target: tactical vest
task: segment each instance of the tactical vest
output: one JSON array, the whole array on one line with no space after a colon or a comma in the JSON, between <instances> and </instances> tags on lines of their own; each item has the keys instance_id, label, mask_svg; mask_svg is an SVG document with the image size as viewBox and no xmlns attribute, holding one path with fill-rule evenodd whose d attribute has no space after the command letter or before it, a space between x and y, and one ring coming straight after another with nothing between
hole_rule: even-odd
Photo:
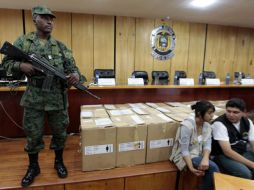
<instances>
[{"instance_id":1,"label":"tactical vest","mask_svg":"<svg viewBox=\"0 0 254 190\"><path fill-rule=\"evenodd\" d=\"M229 142L231 146L232 149L238 153L241 154L247 151L248 136L249 132L250 126L249 120L245 117L242 117L240 121L240 131L238 131L235 127L227 118L225 114L215 119L213 123L217 121L221 122L227 129L229 138ZM214 137L212 140L212 155L218 155L223 154L223 152L217 140L214 140Z\"/></svg>"}]
</instances>

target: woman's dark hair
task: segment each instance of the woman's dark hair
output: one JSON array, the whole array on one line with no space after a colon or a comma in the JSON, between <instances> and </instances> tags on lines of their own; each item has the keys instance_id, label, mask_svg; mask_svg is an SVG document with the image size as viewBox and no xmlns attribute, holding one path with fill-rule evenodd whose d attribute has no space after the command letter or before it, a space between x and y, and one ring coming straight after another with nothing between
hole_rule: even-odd
<instances>
[{"instance_id":1,"label":"woman's dark hair","mask_svg":"<svg viewBox=\"0 0 254 190\"><path fill-rule=\"evenodd\" d=\"M210 102L205 100L200 100L202 101L198 101L190 107L192 108L190 109L195 110L195 115L196 117L201 116L203 119L205 114L209 109L213 109L212 110L214 113L215 109L214 105Z\"/></svg>"},{"instance_id":2,"label":"woman's dark hair","mask_svg":"<svg viewBox=\"0 0 254 190\"><path fill-rule=\"evenodd\" d=\"M242 111L244 112L246 108L246 104L245 104L244 100L237 98L233 98L229 100L226 104L226 108L228 107L237 108Z\"/></svg>"}]
</instances>

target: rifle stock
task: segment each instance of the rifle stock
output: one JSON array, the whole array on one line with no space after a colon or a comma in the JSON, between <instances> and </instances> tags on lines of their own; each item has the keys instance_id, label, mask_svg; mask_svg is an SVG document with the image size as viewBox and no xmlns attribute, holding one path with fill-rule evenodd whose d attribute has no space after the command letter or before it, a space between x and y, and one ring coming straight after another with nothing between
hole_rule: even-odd
<instances>
[{"instance_id":1,"label":"rifle stock","mask_svg":"<svg viewBox=\"0 0 254 190\"><path fill-rule=\"evenodd\" d=\"M6 41L3 45L0 50L0 54L1 53L10 57L18 61L27 61L31 63L32 63L32 65L41 71L41 72L46 74L47 75L52 75L59 78L65 82L67 82L67 78L64 73L61 72L56 69L56 68L49 64L48 60L43 57L39 56L35 54L31 54L29 55L25 53L21 50L10 43ZM87 87L86 87L80 83L76 84L78 85L74 85L74 87L82 91L88 92L87 93L97 99L99 99L101 98L97 96L90 92Z\"/></svg>"}]
</instances>

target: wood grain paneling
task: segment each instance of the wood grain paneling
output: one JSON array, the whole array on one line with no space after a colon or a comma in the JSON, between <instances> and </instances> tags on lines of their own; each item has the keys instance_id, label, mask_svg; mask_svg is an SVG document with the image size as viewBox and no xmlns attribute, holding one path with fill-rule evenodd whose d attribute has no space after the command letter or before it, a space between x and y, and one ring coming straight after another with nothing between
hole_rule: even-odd
<instances>
[{"instance_id":1,"label":"wood grain paneling","mask_svg":"<svg viewBox=\"0 0 254 190\"><path fill-rule=\"evenodd\" d=\"M169 80L173 81L174 74L176 70L182 70L187 72L185 73L188 73L188 69L187 64L188 60L189 42L189 37L190 23L186 22L173 21L173 29L176 34L176 47L174 51L175 56L172 59L171 71L170 76L171 74L171 79Z\"/></svg>"},{"instance_id":2,"label":"wood grain paneling","mask_svg":"<svg viewBox=\"0 0 254 190\"><path fill-rule=\"evenodd\" d=\"M71 13L55 12L53 13L56 15L56 19L54 19L54 26L52 34L53 37L58 40L62 42L70 49L72 48L71 45ZM31 11L27 10L25 12L25 32L28 33L34 31L36 31L32 18Z\"/></svg>"},{"instance_id":3,"label":"wood grain paneling","mask_svg":"<svg viewBox=\"0 0 254 190\"><path fill-rule=\"evenodd\" d=\"M191 23L190 26L190 38L189 42L188 61L188 71L187 76L191 78L194 78L195 84L198 84L198 77L203 67L205 42L206 34L206 25L204 24L197 24Z\"/></svg>"},{"instance_id":4,"label":"wood grain paneling","mask_svg":"<svg viewBox=\"0 0 254 190\"><path fill-rule=\"evenodd\" d=\"M171 66L171 59L165 60L159 60L154 58L153 63L153 71L168 71L169 75L170 74ZM166 25L171 27L172 29L172 21L168 20L156 19L155 22L155 27L153 28L156 28L162 25Z\"/></svg>"},{"instance_id":5,"label":"wood grain paneling","mask_svg":"<svg viewBox=\"0 0 254 190\"><path fill-rule=\"evenodd\" d=\"M127 80L128 78L134 70L135 52L135 18L127 17L117 17L116 20L116 61L115 65L116 71L116 79L119 84L127 84Z\"/></svg>"},{"instance_id":6,"label":"wood grain paneling","mask_svg":"<svg viewBox=\"0 0 254 190\"><path fill-rule=\"evenodd\" d=\"M236 49L235 54L234 71L240 71L246 73L248 72L249 57L249 53L251 38L251 29L243 28L238 28L237 30Z\"/></svg>"},{"instance_id":7,"label":"wood grain paneling","mask_svg":"<svg viewBox=\"0 0 254 190\"><path fill-rule=\"evenodd\" d=\"M104 180L92 182L80 183L70 184L66 184L65 186L65 190L99 190L124 190L124 178L118 178L120 179Z\"/></svg>"},{"instance_id":8,"label":"wood grain paneling","mask_svg":"<svg viewBox=\"0 0 254 190\"><path fill-rule=\"evenodd\" d=\"M250 44L249 53L249 57L247 69L248 72L246 73L252 75L253 78L254 72L254 30L252 30L251 33Z\"/></svg>"},{"instance_id":9,"label":"wood grain paneling","mask_svg":"<svg viewBox=\"0 0 254 190\"><path fill-rule=\"evenodd\" d=\"M76 61L76 63L80 70L82 74L86 76L88 82L93 80L93 54L94 53L93 42L94 29L93 24L93 17L92 15L80 14L72 14L72 48L74 57Z\"/></svg>"},{"instance_id":10,"label":"wood grain paneling","mask_svg":"<svg viewBox=\"0 0 254 190\"><path fill-rule=\"evenodd\" d=\"M235 61L234 60L235 56L236 40L236 28L216 25L208 25L207 37L206 50L206 54L205 67L204 67L206 71L213 71L215 72L217 77L221 79L224 82L227 73L230 73L233 78L233 69Z\"/></svg>"},{"instance_id":11,"label":"wood grain paneling","mask_svg":"<svg viewBox=\"0 0 254 190\"><path fill-rule=\"evenodd\" d=\"M147 71L148 75L149 75L149 79L151 79L151 72L153 69L153 58L151 54L150 41L150 36L151 32L154 28L154 20L152 19L137 18L136 21L136 36L135 55L135 70L142 70Z\"/></svg>"},{"instance_id":12,"label":"wood grain paneling","mask_svg":"<svg viewBox=\"0 0 254 190\"><path fill-rule=\"evenodd\" d=\"M22 12L23 11L19 10L1 9L0 10L0 48L4 42L7 41L11 42L12 43L20 36L23 34L23 29ZM0 60L1 60L3 56L1 53L0 56Z\"/></svg>"},{"instance_id":13,"label":"wood grain paneling","mask_svg":"<svg viewBox=\"0 0 254 190\"><path fill-rule=\"evenodd\" d=\"M94 69L114 69L114 21L114 17L112 16L101 16L98 15L94 16Z\"/></svg>"},{"instance_id":14,"label":"wood grain paneling","mask_svg":"<svg viewBox=\"0 0 254 190\"><path fill-rule=\"evenodd\" d=\"M176 173L168 172L164 172L166 173L160 173L148 175L140 176L138 176L126 178L125 183L125 190L138 190L142 189L149 190L175 190L176 186Z\"/></svg>"}]
</instances>

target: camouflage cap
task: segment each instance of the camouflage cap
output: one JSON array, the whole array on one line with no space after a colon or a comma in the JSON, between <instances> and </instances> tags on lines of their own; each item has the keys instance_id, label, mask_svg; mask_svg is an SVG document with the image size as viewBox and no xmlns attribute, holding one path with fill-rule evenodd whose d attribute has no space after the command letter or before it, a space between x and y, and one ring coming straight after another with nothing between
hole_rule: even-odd
<instances>
[{"instance_id":1,"label":"camouflage cap","mask_svg":"<svg viewBox=\"0 0 254 190\"><path fill-rule=\"evenodd\" d=\"M32 10L32 16L36 15L34 14L45 15L49 15L53 17L53 18L57 18L56 17L51 10L44 6L35 6L37 7L33 7Z\"/></svg>"}]
</instances>

